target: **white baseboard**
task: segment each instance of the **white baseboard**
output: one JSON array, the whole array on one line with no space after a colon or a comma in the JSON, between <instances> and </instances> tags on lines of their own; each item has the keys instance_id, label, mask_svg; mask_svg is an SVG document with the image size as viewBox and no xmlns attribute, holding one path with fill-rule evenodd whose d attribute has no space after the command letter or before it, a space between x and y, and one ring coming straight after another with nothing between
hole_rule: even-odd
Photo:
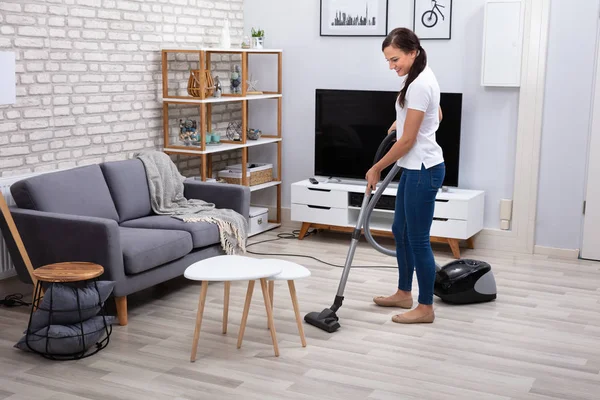
<instances>
[{"instance_id":1,"label":"white baseboard","mask_svg":"<svg viewBox=\"0 0 600 400\"><path fill-rule=\"evenodd\" d=\"M7 271L0 272L0 280L5 280L17 275L17 273L15 269L11 269Z\"/></svg>"},{"instance_id":2,"label":"white baseboard","mask_svg":"<svg viewBox=\"0 0 600 400\"><path fill-rule=\"evenodd\" d=\"M550 256L560 258L575 259L579 259L580 249L566 249L549 247L536 245L534 247L534 253L537 254Z\"/></svg>"}]
</instances>

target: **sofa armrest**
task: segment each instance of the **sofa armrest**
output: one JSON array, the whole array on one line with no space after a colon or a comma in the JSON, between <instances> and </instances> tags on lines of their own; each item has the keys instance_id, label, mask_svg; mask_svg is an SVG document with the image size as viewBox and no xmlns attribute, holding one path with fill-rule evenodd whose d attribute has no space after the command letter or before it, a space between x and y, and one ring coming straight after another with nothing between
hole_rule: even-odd
<instances>
[{"instance_id":1,"label":"sofa armrest","mask_svg":"<svg viewBox=\"0 0 600 400\"><path fill-rule=\"evenodd\" d=\"M72 262L76 261L97 263L103 267L105 271L101 279L117 281L124 278L123 256L120 242L119 229L117 222L113 220L95 217L88 217L39 211L34 210L11 207L11 213L30 259L34 268L53 263L62 262ZM26 273L19 275L22 281L24 276L30 276Z\"/></svg>"},{"instance_id":2,"label":"sofa armrest","mask_svg":"<svg viewBox=\"0 0 600 400\"><path fill-rule=\"evenodd\" d=\"M209 182L205 182L189 178L184 181L184 197L188 199L198 199L215 204L217 208L231 209L237 212L247 219L249 218L250 196L250 188L242 185Z\"/></svg>"}]
</instances>

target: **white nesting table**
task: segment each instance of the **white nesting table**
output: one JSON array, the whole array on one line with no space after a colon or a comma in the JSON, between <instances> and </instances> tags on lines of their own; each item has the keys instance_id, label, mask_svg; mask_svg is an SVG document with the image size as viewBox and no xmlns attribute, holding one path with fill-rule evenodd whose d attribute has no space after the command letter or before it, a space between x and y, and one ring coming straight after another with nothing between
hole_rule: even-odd
<instances>
[{"instance_id":1,"label":"white nesting table","mask_svg":"<svg viewBox=\"0 0 600 400\"><path fill-rule=\"evenodd\" d=\"M269 285L269 295L271 308L273 311L274 287L274 281L287 281L297 324L301 341L303 347L306 347L306 341L299 309L294 280L309 277L311 274L310 270L303 266L289 261L277 259L262 259L258 260L262 266L267 267L280 268L281 272L274 276L267 278ZM246 320L243 319L238 340L238 346L240 345L243 338L243 334ZM248 303L245 307L249 307ZM249 302L248 297L246 302Z\"/></svg>"},{"instance_id":2,"label":"white nesting table","mask_svg":"<svg viewBox=\"0 0 600 400\"><path fill-rule=\"evenodd\" d=\"M229 301L230 281L249 281L243 316L238 337L238 348L240 348L248 315L249 308L255 280L260 279L268 319L268 323L276 356L279 356L276 334L266 278L272 277L281 273L283 268L274 264L266 263L259 260L243 256L231 255L221 255L202 260L191 265L185 270L184 275L187 279L201 281L202 284L197 313L191 358L192 363L196 358L197 348L209 281L225 282L223 317L223 333L227 333L227 321Z\"/></svg>"}]
</instances>

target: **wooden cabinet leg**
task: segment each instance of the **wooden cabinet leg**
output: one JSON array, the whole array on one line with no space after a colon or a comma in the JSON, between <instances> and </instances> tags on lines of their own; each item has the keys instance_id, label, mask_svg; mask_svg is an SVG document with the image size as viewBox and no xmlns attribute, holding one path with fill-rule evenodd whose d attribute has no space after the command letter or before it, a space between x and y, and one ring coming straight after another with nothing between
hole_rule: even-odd
<instances>
[{"instance_id":1,"label":"wooden cabinet leg","mask_svg":"<svg viewBox=\"0 0 600 400\"><path fill-rule=\"evenodd\" d=\"M127 297L125 296L116 296L115 299L117 311L117 315L119 322L120 326L125 326L128 324L127 307Z\"/></svg>"},{"instance_id":2,"label":"wooden cabinet leg","mask_svg":"<svg viewBox=\"0 0 600 400\"><path fill-rule=\"evenodd\" d=\"M303 222L302 225L298 239L300 240L304 240L303 239L311 225L311 223L305 222Z\"/></svg>"},{"instance_id":3,"label":"wooden cabinet leg","mask_svg":"<svg viewBox=\"0 0 600 400\"><path fill-rule=\"evenodd\" d=\"M470 237L470 238L466 240L467 245L469 249L474 249L474 237Z\"/></svg>"},{"instance_id":4,"label":"wooden cabinet leg","mask_svg":"<svg viewBox=\"0 0 600 400\"><path fill-rule=\"evenodd\" d=\"M447 239L453 254L454 258L459 259L460 259L460 256L459 243L457 239L449 239L451 238Z\"/></svg>"}]
</instances>

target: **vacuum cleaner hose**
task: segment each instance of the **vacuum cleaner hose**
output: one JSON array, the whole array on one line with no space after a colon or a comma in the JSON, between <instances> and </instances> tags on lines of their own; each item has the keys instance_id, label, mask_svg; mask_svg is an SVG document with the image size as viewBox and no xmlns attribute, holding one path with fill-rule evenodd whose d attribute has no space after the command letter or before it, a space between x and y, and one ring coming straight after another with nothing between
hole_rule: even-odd
<instances>
[{"instance_id":1,"label":"vacuum cleaner hose","mask_svg":"<svg viewBox=\"0 0 600 400\"><path fill-rule=\"evenodd\" d=\"M401 168L395 163L384 179L381 185L371 194L365 194L363 201L363 207L361 207L361 215L359 215L359 220L362 216L362 225L364 228L364 234L367 241L378 251L389 256L396 257L396 251L391 249L386 248L378 243L373 237L370 228L370 223L371 215L377 203L383 194L385 189L398 173ZM385 154L387 150L396 140L396 131L394 131L386 136L378 148L374 160L374 164L378 162Z\"/></svg>"}]
</instances>

